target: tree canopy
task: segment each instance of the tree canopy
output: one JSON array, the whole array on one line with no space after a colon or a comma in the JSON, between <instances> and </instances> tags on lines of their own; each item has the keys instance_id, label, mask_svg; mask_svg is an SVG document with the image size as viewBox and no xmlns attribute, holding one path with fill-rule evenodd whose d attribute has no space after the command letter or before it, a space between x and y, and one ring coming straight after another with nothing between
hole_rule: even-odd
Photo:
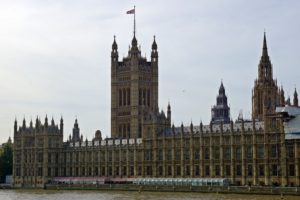
<instances>
[{"instance_id":1,"label":"tree canopy","mask_svg":"<svg viewBox=\"0 0 300 200\"><path fill-rule=\"evenodd\" d=\"M6 175L10 175L12 174L13 158L13 148L12 143L4 143L0 149L0 182L4 182L5 180Z\"/></svg>"}]
</instances>

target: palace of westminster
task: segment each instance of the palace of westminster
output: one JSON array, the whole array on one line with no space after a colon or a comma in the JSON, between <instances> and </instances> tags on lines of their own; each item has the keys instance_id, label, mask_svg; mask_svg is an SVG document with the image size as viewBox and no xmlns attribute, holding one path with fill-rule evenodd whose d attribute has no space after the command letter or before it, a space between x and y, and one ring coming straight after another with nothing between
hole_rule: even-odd
<instances>
[{"instance_id":1,"label":"palace of westminster","mask_svg":"<svg viewBox=\"0 0 300 200\"><path fill-rule=\"evenodd\" d=\"M286 139L285 134L283 115L276 112L276 106L298 108L298 96L295 89L293 101L284 98L284 91L273 78L272 66L268 52L266 38L264 34L262 53L258 66L258 76L255 80L252 92L252 120L245 120L240 118L233 122L230 118L230 111L223 83L221 83L216 100L216 104L211 111L211 121L209 125L202 124L176 127L171 124L171 108L168 104L167 112L159 111L158 104L158 47L154 37L150 60L142 56L137 40L134 34L128 54L120 62L117 44L115 38L112 45L111 56L111 138L102 138L101 132L97 130L93 139L89 141L83 139L76 119L73 130L67 141L63 141L64 123L62 117L57 125L53 119L48 122L47 116L43 122L38 117L34 125L32 121L27 125L25 119L19 127L15 120L14 131L13 181L14 187L40 187L57 177L76 177L80 178L97 177L134 178L138 177L177 178L224 178L229 179L233 185L265 185L300 186L300 139Z\"/></svg>"}]
</instances>

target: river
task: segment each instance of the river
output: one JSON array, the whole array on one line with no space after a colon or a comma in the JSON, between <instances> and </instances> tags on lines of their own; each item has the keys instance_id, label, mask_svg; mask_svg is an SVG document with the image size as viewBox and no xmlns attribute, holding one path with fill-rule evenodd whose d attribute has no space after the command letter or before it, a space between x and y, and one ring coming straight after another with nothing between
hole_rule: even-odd
<instances>
[{"instance_id":1,"label":"river","mask_svg":"<svg viewBox=\"0 0 300 200\"><path fill-rule=\"evenodd\" d=\"M278 195L249 195L227 194L221 194L199 193L183 193L175 192L177 193L145 192L133 192L111 191L76 191L42 190L0 190L0 200L119 200L123 199L132 200L130 199L137 200L188 200L192 199L209 200L282 200L282 197ZM299 200L300 198L299 196L284 196L283 199L286 200Z\"/></svg>"}]
</instances>

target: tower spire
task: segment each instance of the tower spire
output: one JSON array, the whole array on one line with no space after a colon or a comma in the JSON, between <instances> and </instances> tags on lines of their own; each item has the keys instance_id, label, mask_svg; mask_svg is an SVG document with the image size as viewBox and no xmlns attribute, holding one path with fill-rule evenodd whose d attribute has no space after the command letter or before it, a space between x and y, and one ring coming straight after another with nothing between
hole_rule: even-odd
<instances>
[{"instance_id":1,"label":"tower spire","mask_svg":"<svg viewBox=\"0 0 300 200\"><path fill-rule=\"evenodd\" d=\"M266 42L266 32L264 31L263 47L263 51L262 56L264 57L268 57L267 40Z\"/></svg>"}]
</instances>

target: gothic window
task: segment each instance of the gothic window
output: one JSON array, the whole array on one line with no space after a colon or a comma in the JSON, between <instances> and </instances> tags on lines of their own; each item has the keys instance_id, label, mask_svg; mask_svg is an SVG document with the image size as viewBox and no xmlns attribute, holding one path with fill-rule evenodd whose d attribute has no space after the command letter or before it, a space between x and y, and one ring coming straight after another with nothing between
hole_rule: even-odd
<instances>
[{"instance_id":1,"label":"gothic window","mask_svg":"<svg viewBox=\"0 0 300 200\"><path fill-rule=\"evenodd\" d=\"M171 176L172 174L172 167L170 166L168 166L168 176Z\"/></svg>"},{"instance_id":2,"label":"gothic window","mask_svg":"<svg viewBox=\"0 0 300 200\"><path fill-rule=\"evenodd\" d=\"M126 124L123 124L122 137L122 138L126 138Z\"/></svg>"},{"instance_id":3,"label":"gothic window","mask_svg":"<svg viewBox=\"0 0 300 200\"><path fill-rule=\"evenodd\" d=\"M142 91L143 90L139 89L139 105L142 105Z\"/></svg>"},{"instance_id":4,"label":"gothic window","mask_svg":"<svg viewBox=\"0 0 300 200\"><path fill-rule=\"evenodd\" d=\"M179 148L175 153L175 156L176 160L181 160L181 152Z\"/></svg>"},{"instance_id":5,"label":"gothic window","mask_svg":"<svg viewBox=\"0 0 300 200\"><path fill-rule=\"evenodd\" d=\"M290 158L294 158L294 150L293 146L288 146L287 149L287 157Z\"/></svg>"},{"instance_id":6,"label":"gothic window","mask_svg":"<svg viewBox=\"0 0 300 200\"><path fill-rule=\"evenodd\" d=\"M241 176L241 165L237 165L236 168L236 174L237 176Z\"/></svg>"},{"instance_id":7,"label":"gothic window","mask_svg":"<svg viewBox=\"0 0 300 200\"><path fill-rule=\"evenodd\" d=\"M274 145L271 145L271 149L269 150L271 150L271 154L270 157L272 158L276 158L278 155L278 149L276 144L272 144Z\"/></svg>"},{"instance_id":8,"label":"gothic window","mask_svg":"<svg viewBox=\"0 0 300 200\"><path fill-rule=\"evenodd\" d=\"M186 175L189 176L190 176L190 166L186 166Z\"/></svg>"},{"instance_id":9,"label":"gothic window","mask_svg":"<svg viewBox=\"0 0 300 200\"><path fill-rule=\"evenodd\" d=\"M224 159L229 160L231 159L231 151L230 147L225 147L224 152Z\"/></svg>"},{"instance_id":10,"label":"gothic window","mask_svg":"<svg viewBox=\"0 0 300 200\"><path fill-rule=\"evenodd\" d=\"M90 166L88 169L88 176L92 176L92 168Z\"/></svg>"},{"instance_id":11,"label":"gothic window","mask_svg":"<svg viewBox=\"0 0 300 200\"><path fill-rule=\"evenodd\" d=\"M194 153L194 158L195 160L199 160L200 158L199 149L196 149Z\"/></svg>"},{"instance_id":12,"label":"gothic window","mask_svg":"<svg viewBox=\"0 0 300 200\"><path fill-rule=\"evenodd\" d=\"M259 165L259 176L264 176L264 165Z\"/></svg>"},{"instance_id":13,"label":"gothic window","mask_svg":"<svg viewBox=\"0 0 300 200\"><path fill-rule=\"evenodd\" d=\"M51 163L51 153L48 153L48 163Z\"/></svg>"},{"instance_id":14,"label":"gothic window","mask_svg":"<svg viewBox=\"0 0 300 200\"><path fill-rule=\"evenodd\" d=\"M150 176L152 175L152 166L147 166L146 171L147 171L147 175Z\"/></svg>"},{"instance_id":15,"label":"gothic window","mask_svg":"<svg viewBox=\"0 0 300 200\"><path fill-rule=\"evenodd\" d=\"M150 106L150 101L151 103L150 98L150 89L148 89L147 94L147 105Z\"/></svg>"},{"instance_id":16,"label":"gothic window","mask_svg":"<svg viewBox=\"0 0 300 200\"><path fill-rule=\"evenodd\" d=\"M138 176L141 176L142 174L142 167L140 166L138 166Z\"/></svg>"},{"instance_id":17,"label":"gothic window","mask_svg":"<svg viewBox=\"0 0 300 200\"><path fill-rule=\"evenodd\" d=\"M48 175L50 178L51 174L51 168L49 166L48 171Z\"/></svg>"},{"instance_id":18,"label":"gothic window","mask_svg":"<svg viewBox=\"0 0 300 200\"><path fill-rule=\"evenodd\" d=\"M38 162L43 162L43 153L38 153Z\"/></svg>"},{"instance_id":19,"label":"gothic window","mask_svg":"<svg viewBox=\"0 0 300 200\"><path fill-rule=\"evenodd\" d=\"M185 152L185 157L184 155L185 159L185 160L189 160L190 158L189 152L190 153L189 149L186 149Z\"/></svg>"},{"instance_id":20,"label":"gothic window","mask_svg":"<svg viewBox=\"0 0 300 200\"><path fill-rule=\"evenodd\" d=\"M200 169L199 165L196 165L195 168L195 175L198 176L200 175Z\"/></svg>"},{"instance_id":21,"label":"gothic window","mask_svg":"<svg viewBox=\"0 0 300 200\"><path fill-rule=\"evenodd\" d=\"M138 136L140 139L142 136L142 127L141 123L139 123L139 127Z\"/></svg>"},{"instance_id":22,"label":"gothic window","mask_svg":"<svg viewBox=\"0 0 300 200\"><path fill-rule=\"evenodd\" d=\"M134 166L130 166L130 176L134 176Z\"/></svg>"},{"instance_id":23,"label":"gothic window","mask_svg":"<svg viewBox=\"0 0 300 200\"><path fill-rule=\"evenodd\" d=\"M130 103L130 89L128 87L127 92L127 105L130 105L131 101Z\"/></svg>"},{"instance_id":24,"label":"gothic window","mask_svg":"<svg viewBox=\"0 0 300 200\"><path fill-rule=\"evenodd\" d=\"M125 107L126 103L126 91L127 90L123 89L123 104Z\"/></svg>"},{"instance_id":25,"label":"gothic window","mask_svg":"<svg viewBox=\"0 0 300 200\"><path fill-rule=\"evenodd\" d=\"M258 145L257 150L257 157L260 159L264 158L264 146L262 145Z\"/></svg>"},{"instance_id":26,"label":"gothic window","mask_svg":"<svg viewBox=\"0 0 300 200\"><path fill-rule=\"evenodd\" d=\"M205 148L205 153L204 151L205 156L204 154L205 159L209 159L210 155L209 157L209 148Z\"/></svg>"},{"instance_id":27,"label":"gothic window","mask_svg":"<svg viewBox=\"0 0 300 200\"><path fill-rule=\"evenodd\" d=\"M295 166L292 164L293 165L289 165L289 176L294 176L295 174Z\"/></svg>"},{"instance_id":28,"label":"gothic window","mask_svg":"<svg viewBox=\"0 0 300 200\"><path fill-rule=\"evenodd\" d=\"M278 176L278 166L274 164L273 166L272 164L272 171L271 169L272 176Z\"/></svg>"},{"instance_id":29,"label":"gothic window","mask_svg":"<svg viewBox=\"0 0 300 200\"><path fill-rule=\"evenodd\" d=\"M97 177L98 175L98 167L95 167L94 169L94 173Z\"/></svg>"},{"instance_id":30,"label":"gothic window","mask_svg":"<svg viewBox=\"0 0 300 200\"><path fill-rule=\"evenodd\" d=\"M239 160L241 159L241 148L240 147L236 147L236 159Z\"/></svg>"},{"instance_id":31,"label":"gothic window","mask_svg":"<svg viewBox=\"0 0 300 200\"><path fill-rule=\"evenodd\" d=\"M145 153L145 160L148 161L152 160L152 151L150 150L146 150Z\"/></svg>"},{"instance_id":32,"label":"gothic window","mask_svg":"<svg viewBox=\"0 0 300 200\"><path fill-rule=\"evenodd\" d=\"M144 89L143 92L143 105L146 105L146 89Z\"/></svg>"},{"instance_id":33,"label":"gothic window","mask_svg":"<svg viewBox=\"0 0 300 200\"><path fill-rule=\"evenodd\" d=\"M220 167L221 166L217 165L215 167L215 176L220 176Z\"/></svg>"},{"instance_id":34,"label":"gothic window","mask_svg":"<svg viewBox=\"0 0 300 200\"><path fill-rule=\"evenodd\" d=\"M129 139L131 137L130 132L130 123L128 123L127 126L127 135Z\"/></svg>"},{"instance_id":35,"label":"gothic window","mask_svg":"<svg viewBox=\"0 0 300 200\"><path fill-rule=\"evenodd\" d=\"M108 175L111 176L112 176L112 166L109 166L108 169Z\"/></svg>"},{"instance_id":36,"label":"gothic window","mask_svg":"<svg viewBox=\"0 0 300 200\"><path fill-rule=\"evenodd\" d=\"M220 152L219 147L215 147L214 150L214 158L218 160L219 158L220 160Z\"/></svg>"},{"instance_id":37,"label":"gothic window","mask_svg":"<svg viewBox=\"0 0 300 200\"><path fill-rule=\"evenodd\" d=\"M247 154L247 159L252 159L252 146L250 145L248 145L246 149L246 154L247 152L246 156Z\"/></svg>"},{"instance_id":38,"label":"gothic window","mask_svg":"<svg viewBox=\"0 0 300 200\"><path fill-rule=\"evenodd\" d=\"M168 161L172 160L172 152L173 151L169 150L167 152L167 160L170 160Z\"/></svg>"},{"instance_id":39,"label":"gothic window","mask_svg":"<svg viewBox=\"0 0 300 200\"><path fill-rule=\"evenodd\" d=\"M210 168L207 164L205 167L205 176L210 176Z\"/></svg>"},{"instance_id":40,"label":"gothic window","mask_svg":"<svg viewBox=\"0 0 300 200\"><path fill-rule=\"evenodd\" d=\"M119 89L119 106L122 106L122 91L123 90Z\"/></svg>"},{"instance_id":41,"label":"gothic window","mask_svg":"<svg viewBox=\"0 0 300 200\"><path fill-rule=\"evenodd\" d=\"M182 167L178 166L176 168L176 175L179 176L181 175L181 168Z\"/></svg>"},{"instance_id":42,"label":"gothic window","mask_svg":"<svg viewBox=\"0 0 300 200\"><path fill-rule=\"evenodd\" d=\"M230 176L231 174L231 172L230 165L226 165L225 168L225 176Z\"/></svg>"},{"instance_id":43,"label":"gothic window","mask_svg":"<svg viewBox=\"0 0 300 200\"><path fill-rule=\"evenodd\" d=\"M158 161L162 161L163 159L163 150L159 149L158 151L158 155L157 159Z\"/></svg>"},{"instance_id":44,"label":"gothic window","mask_svg":"<svg viewBox=\"0 0 300 200\"><path fill-rule=\"evenodd\" d=\"M247 168L248 176L252 176L253 172L252 171L252 165L248 165Z\"/></svg>"}]
</instances>

